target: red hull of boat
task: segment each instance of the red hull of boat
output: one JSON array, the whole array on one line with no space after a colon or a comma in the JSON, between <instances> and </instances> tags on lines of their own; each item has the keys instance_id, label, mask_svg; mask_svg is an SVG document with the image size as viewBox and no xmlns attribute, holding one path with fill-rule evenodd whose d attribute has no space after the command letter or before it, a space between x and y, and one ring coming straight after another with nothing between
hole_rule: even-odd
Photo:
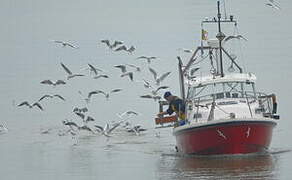
<instances>
[{"instance_id":1,"label":"red hull of boat","mask_svg":"<svg viewBox=\"0 0 292 180\"><path fill-rule=\"evenodd\" d=\"M260 152L268 149L271 141L273 127L277 124L272 121L230 121L228 122L222 122L199 126L192 126L180 129L173 131L176 138L178 151L183 153L190 154L198 154L202 155L217 154L242 154Z\"/></svg>"}]
</instances>

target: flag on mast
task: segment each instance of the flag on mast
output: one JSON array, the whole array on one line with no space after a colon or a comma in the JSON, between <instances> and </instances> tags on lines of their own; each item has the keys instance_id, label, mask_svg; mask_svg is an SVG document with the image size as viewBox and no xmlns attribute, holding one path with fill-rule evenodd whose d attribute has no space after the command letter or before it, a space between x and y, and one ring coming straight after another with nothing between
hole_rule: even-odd
<instances>
[{"instance_id":1,"label":"flag on mast","mask_svg":"<svg viewBox=\"0 0 292 180\"><path fill-rule=\"evenodd\" d=\"M208 40L208 32L206 30L202 29L201 39L204 40Z\"/></svg>"}]
</instances>

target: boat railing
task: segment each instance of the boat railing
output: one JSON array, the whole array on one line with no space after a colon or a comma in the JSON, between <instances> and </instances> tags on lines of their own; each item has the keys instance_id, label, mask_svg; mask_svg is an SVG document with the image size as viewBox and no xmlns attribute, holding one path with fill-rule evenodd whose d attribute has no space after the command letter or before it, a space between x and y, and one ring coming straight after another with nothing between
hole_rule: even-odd
<instances>
[{"instance_id":1,"label":"boat railing","mask_svg":"<svg viewBox=\"0 0 292 180\"><path fill-rule=\"evenodd\" d=\"M271 117L277 119L278 119L277 114L276 116L277 110L277 106L276 99L274 94L269 95L265 94L267 93L250 91L246 91L243 93L235 93L227 92L213 93L193 98L188 98L186 101L186 106L188 110L193 110L193 105L197 113L195 114L199 114L200 108L204 108L209 106L215 103L216 101L216 105L229 105L241 103L246 103L248 109L250 113L250 116L253 117L253 114L261 114L265 117ZM254 109L250 108L252 103L258 103L258 106ZM211 116L207 119L212 119ZM196 116L196 123L198 119Z\"/></svg>"}]
</instances>

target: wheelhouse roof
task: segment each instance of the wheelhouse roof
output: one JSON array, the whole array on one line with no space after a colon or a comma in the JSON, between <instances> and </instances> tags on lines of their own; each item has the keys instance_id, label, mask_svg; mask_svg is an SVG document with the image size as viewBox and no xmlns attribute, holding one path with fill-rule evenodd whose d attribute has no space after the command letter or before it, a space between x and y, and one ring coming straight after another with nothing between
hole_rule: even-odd
<instances>
[{"instance_id":1,"label":"wheelhouse roof","mask_svg":"<svg viewBox=\"0 0 292 180\"><path fill-rule=\"evenodd\" d=\"M193 87L199 87L211 84L217 83L238 82L255 83L256 81L256 77L254 74L250 73L234 73L230 74L227 74L223 76L225 77L209 75L210 76L203 76L195 78L196 79L188 80L186 81L188 85L190 85Z\"/></svg>"}]
</instances>

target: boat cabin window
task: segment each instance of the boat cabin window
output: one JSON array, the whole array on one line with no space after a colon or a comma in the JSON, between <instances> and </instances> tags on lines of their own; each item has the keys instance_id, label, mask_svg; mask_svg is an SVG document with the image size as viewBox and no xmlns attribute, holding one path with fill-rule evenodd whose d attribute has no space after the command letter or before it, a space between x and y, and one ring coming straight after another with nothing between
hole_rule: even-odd
<instances>
[{"instance_id":1,"label":"boat cabin window","mask_svg":"<svg viewBox=\"0 0 292 180\"><path fill-rule=\"evenodd\" d=\"M246 96L250 98L251 97L255 97L254 87L254 83L250 82L226 82L222 83L217 83L205 85L200 86L195 88L191 87L188 90L188 96L186 97L193 99L201 98L206 99L213 99L213 96L215 99L230 98L242 98Z\"/></svg>"}]
</instances>

